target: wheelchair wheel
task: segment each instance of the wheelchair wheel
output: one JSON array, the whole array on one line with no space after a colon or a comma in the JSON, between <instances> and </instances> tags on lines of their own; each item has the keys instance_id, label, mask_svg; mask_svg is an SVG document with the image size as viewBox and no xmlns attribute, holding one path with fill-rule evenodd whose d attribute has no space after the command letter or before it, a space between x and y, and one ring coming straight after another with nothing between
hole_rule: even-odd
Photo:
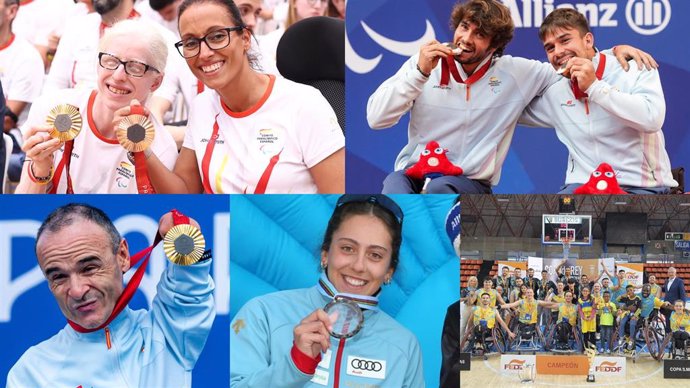
<instances>
[{"instance_id":1,"label":"wheelchair wheel","mask_svg":"<svg viewBox=\"0 0 690 388\"><path fill-rule=\"evenodd\" d=\"M471 328L465 331L465 333L461 341L460 342L460 348L462 352L467 352L471 353L474 346L474 341L472 337L474 336L474 326L471 326Z\"/></svg>"},{"instance_id":2,"label":"wheelchair wheel","mask_svg":"<svg viewBox=\"0 0 690 388\"><path fill-rule=\"evenodd\" d=\"M495 326L492 332L492 336L493 342L496 347L497 351L501 354L505 353L508 348L508 339L507 335L503 333L501 329Z\"/></svg>"},{"instance_id":3,"label":"wheelchair wheel","mask_svg":"<svg viewBox=\"0 0 690 388\"><path fill-rule=\"evenodd\" d=\"M655 330L651 325L641 328L648 351L651 357L657 361L661 359L660 355L663 355L663 351L660 344L659 339Z\"/></svg>"},{"instance_id":4,"label":"wheelchair wheel","mask_svg":"<svg viewBox=\"0 0 690 388\"><path fill-rule=\"evenodd\" d=\"M582 353L584 348L584 338L583 334L577 325L572 327L572 332L577 352Z\"/></svg>"},{"instance_id":5,"label":"wheelchair wheel","mask_svg":"<svg viewBox=\"0 0 690 388\"><path fill-rule=\"evenodd\" d=\"M664 358L665 352L672 340L672 333L669 333L669 334L665 336L663 340L660 344L660 346L658 360L660 360ZM673 346L669 351L669 358L672 358Z\"/></svg>"}]
</instances>

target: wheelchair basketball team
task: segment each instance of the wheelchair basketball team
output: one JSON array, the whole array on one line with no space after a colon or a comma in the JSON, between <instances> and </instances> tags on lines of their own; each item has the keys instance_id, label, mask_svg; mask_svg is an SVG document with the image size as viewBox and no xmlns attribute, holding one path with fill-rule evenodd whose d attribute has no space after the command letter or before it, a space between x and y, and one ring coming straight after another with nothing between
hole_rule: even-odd
<instances>
[{"instance_id":1,"label":"wheelchair basketball team","mask_svg":"<svg viewBox=\"0 0 690 388\"><path fill-rule=\"evenodd\" d=\"M629 283L624 269L619 269L614 278L603 265L598 278L591 282L584 273L578 280L572 273L572 268L565 266L565 260L556 268L557 282L549 280L548 271L542 271L542 279L534 278L534 268L528 268L527 277L522 278L520 268L512 273L506 265L499 276L483 278L483 287L479 289L477 276L472 276L460 294L464 310L461 321L461 351L486 358L491 353L531 353L542 352L565 353L582 353L587 348L595 349L599 354L632 357L634 362L642 353L660 361L668 350L669 358L687 359L690 349L690 339L687 331L690 327L690 313L685 307L684 291L680 299L671 302L662 300L663 287L656 284L656 275L650 274L645 284L638 286ZM669 267L669 274L675 279L675 268ZM659 309L673 310L665 313Z\"/></svg>"}]
</instances>

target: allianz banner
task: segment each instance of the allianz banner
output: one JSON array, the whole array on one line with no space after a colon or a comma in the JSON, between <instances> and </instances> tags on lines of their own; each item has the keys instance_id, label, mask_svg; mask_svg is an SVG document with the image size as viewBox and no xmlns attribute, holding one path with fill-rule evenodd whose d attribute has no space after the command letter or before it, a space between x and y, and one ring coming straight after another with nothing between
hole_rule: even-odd
<instances>
[{"instance_id":1,"label":"allianz banner","mask_svg":"<svg viewBox=\"0 0 690 388\"><path fill-rule=\"evenodd\" d=\"M452 40L453 33L449 26L450 12L456 0L349 0L347 10L346 30L347 191L363 193L380 192L385 175L393 171L395 158L407 141L408 114L403 115L398 124L390 128L376 131L370 129L366 119L366 106L369 97L381 83L396 73L408 58L418 53L421 45L433 39L443 42ZM687 36L687 25L690 20L690 1L651 0L568 1L564 0L501 0L510 9L516 29L513 39L504 54L546 61L546 55L537 34L538 28L545 16L557 7L574 7L587 16L595 38L595 46L602 50L621 44L629 44L651 53L660 65L659 70L666 102L666 115L663 127L666 145L672 167L690 167L690 132L686 130L688 115L685 105L686 91L690 89L690 51L679 49L678 37ZM517 127L504 164L500 182L494 189L494 193L555 193L564 182L568 156L566 148L560 143L553 129L540 129Z\"/></svg>"}]
</instances>

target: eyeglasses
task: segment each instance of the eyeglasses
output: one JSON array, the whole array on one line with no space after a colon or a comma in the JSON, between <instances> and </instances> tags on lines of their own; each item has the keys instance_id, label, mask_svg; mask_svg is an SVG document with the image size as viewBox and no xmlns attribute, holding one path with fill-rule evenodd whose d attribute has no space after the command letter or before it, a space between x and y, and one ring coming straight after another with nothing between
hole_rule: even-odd
<instances>
[{"instance_id":1,"label":"eyeglasses","mask_svg":"<svg viewBox=\"0 0 690 388\"><path fill-rule=\"evenodd\" d=\"M364 194L345 194L339 198L336 204L336 208L337 208L347 203L358 202L363 202L376 204L382 207L393 215L401 226L403 221L404 215L400 207L393 200L386 196L381 194L370 195Z\"/></svg>"},{"instance_id":2,"label":"eyeglasses","mask_svg":"<svg viewBox=\"0 0 690 388\"><path fill-rule=\"evenodd\" d=\"M125 74L135 77L142 77L147 71L151 70L160 73L158 69L144 63L136 61L123 61L117 57L111 54L103 52L100 52L98 56L99 60L99 65L104 68L110 70L116 70L120 65L124 65Z\"/></svg>"},{"instance_id":3,"label":"eyeglasses","mask_svg":"<svg viewBox=\"0 0 690 388\"><path fill-rule=\"evenodd\" d=\"M200 53L201 43L202 41L206 43L207 47L212 50L219 50L227 47L230 43L230 33L234 31L239 31L245 28L243 24L242 26L228 27L213 31L210 32L201 38L189 38L175 43L175 46L180 54L185 58L191 58L196 56Z\"/></svg>"},{"instance_id":4,"label":"eyeglasses","mask_svg":"<svg viewBox=\"0 0 690 388\"><path fill-rule=\"evenodd\" d=\"M317 4L320 6L325 5L323 4L327 3L327 0L304 0L311 6L316 6ZM321 4L318 4L319 3Z\"/></svg>"}]
</instances>

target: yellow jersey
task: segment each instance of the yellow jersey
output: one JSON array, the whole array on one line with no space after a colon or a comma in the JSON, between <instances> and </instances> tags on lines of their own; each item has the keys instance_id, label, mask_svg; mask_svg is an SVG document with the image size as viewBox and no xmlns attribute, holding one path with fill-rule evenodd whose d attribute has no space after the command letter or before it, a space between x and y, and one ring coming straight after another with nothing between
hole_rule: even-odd
<instances>
[{"instance_id":1,"label":"yellow jersey","mask_svg":"<svg viewBox=\"0 0 690 388\"><path fill-rule=\"evenodd\" d=\"M480 325L481 320L486 320L488 329L493 329L495 325L496 313L495 308L491 307L484 308L479 306L474 306L473 321L474 325Z\"/></svg>"}]
</instances>

